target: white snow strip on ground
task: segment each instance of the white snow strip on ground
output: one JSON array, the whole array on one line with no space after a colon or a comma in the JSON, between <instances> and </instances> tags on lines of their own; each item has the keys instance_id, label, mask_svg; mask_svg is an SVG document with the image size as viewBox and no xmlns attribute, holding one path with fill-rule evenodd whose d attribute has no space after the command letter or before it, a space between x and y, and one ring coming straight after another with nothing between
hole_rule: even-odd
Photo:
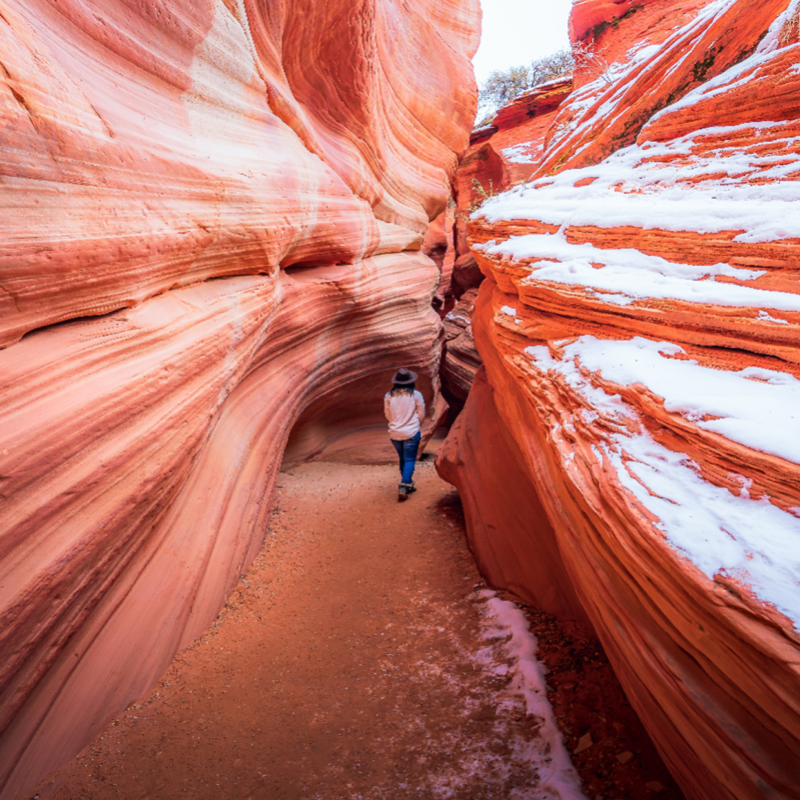
<instances>
[{"instance_id":1,"label":"white snow strip on ground","mask_svg":"<svg viewBox=\"0 0 800 800\"><path fill-rule=\"evenodd\" d=\"M488 200L472 215L473 219L484 217L490 224L502 221L529 219L560 226L592 225L604 228L631 226L640 228L705 233L741 231L733 241L753 243L800 237L800 216L795 212L800 191L796 182L748 183L745 175L779 178L800 170L800 159L794 152L785 154L795 162L776 166L774 175L764 169L774 162L774 154L764 157L745 152L720 151L704 156L691 155L695 138L755 129L765 131L784 124L779 122L761 122L747 125L707 128L667 143L646 143L621 149L598 165L570 170L517 187ZM659 162L651 163L651 159L668 159L676 155L684 157L677 166ZM575 183L584 178L596 178L595 183L575 188ZM706 177L698 183L691 180Z\"/></svg>"},{"instance_id":2,"label":"white snow strip on ground","mask_svg":"<svg viewBox=\"0 0 800 800\"><path fill-rule=\"evenodd\" d=\"M547 281L597 290L604 293L595 295L596 299L616 305L628 305L637 300L669 299L731 307L771 309L782 311L800 311L800 295L743 286L709 279L724 276L744 281L753 280L763 275L765 271L736 268L724 263L702 266L671 262L657 256L650 256L633 249L600 249L589 243L571 244L562 233L513 236L501 243L488 242L484 245L474 245L473 249L492 255L518 260L526 258L546 259L531 265L531 272L525 282Z\"/></svg>"},{"instance_id":3,"label":"white snow strip on ground","mask_svg":"<svg viewBox=\"0 0 800 800\"><path fill-rule=\"evenodd\" d=\"M664 399L664 407L668 412L680 414L702 428L759 451L800 464L800 381L790 374L753 367L734 372L704 367L694 361L667 357L685 353L679 345L636 337L627 341L600 340L587 334L564 348L565 356L577 361L587 369L614 383L625 386L640 383ZM719 419L703 421L709 415Z\"/></svg>"},{"instance_id":4,"label":"white snow strip on ground","mask_svg":"<svg viewBox=\"0 0 800 800\"><path fill-rule=\"evenodd\" d=\"M563 800L587 800L581 789L581 781L564 746L546 691L545 668L536 657L538 642L535 636L529 632L529 624L524 614L514 603L500 599L489 589L478 593L487 599L486 605L487 617L490 623L488 638L511 636L503 648L511 659L513 676L510 689L525 699L527 713L541 719L539 738L548 745L543 750L538 742L532 743L526 755L541 780L534 792L514 793L510 795L511 800L540 800L551 796Z\"/></svg>"},{"instance_id":5,"label":"white snow strip on ground","mask_svg":"<svg viewBox=\"0 0 800 800\"><path fill-rule=\"evenodd\" d=\"M656 526L676 551L689 559L710 579L719 574L734 578L751 588L762 602L771 603L797 626L800 621L800 519L776 507L765 497L754 501L746 491L752 482L743 476L738 477L743 490L737 495L702 478L697 464L686 454L670 450L655 441L642 425L636 434L628 427L615 433L604 431L605 441L593 448L599 462L606 461L615 471L620 484L661 521ZM561 375L570 387L584 398L594 411L583 415L589 423L600 414L615 420L637 418L635 411L617 395L609 395L594 385L581 373L573 355L557 362L545 346L536 346L524 350L536 368ZM768 371L754 370L751 377L772 377ZM762 420L770 415L762 409ZM616 367L621 371L629 364Z\"/></svg>"}]
</instances>

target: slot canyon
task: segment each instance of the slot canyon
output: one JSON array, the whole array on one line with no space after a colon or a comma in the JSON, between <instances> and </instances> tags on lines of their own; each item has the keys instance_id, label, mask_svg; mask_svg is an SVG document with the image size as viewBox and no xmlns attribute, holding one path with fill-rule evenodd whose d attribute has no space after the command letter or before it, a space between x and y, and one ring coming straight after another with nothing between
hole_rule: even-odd
<instances>
[{"instance_id":1,"label":"slot canyon","mask_svg":"<svg viewBox=\"0 0 800 800\"><path fill-rule=\"evenodd\" d=\"M574 0L569 23L575 70L522 93L473 131L479 98L471 61L481 37L479 0L0 0L0 800L24 800L92 743L154 702L204 664L252 643L257 619L289 651L295 616L332 627L363 606L364 640L384 669L423 670L444 695L424 701L454 732L428 739L427 759L453 742L510 782L504 791L433 778L422 790L393 784L287 794L268 788L281 765L260 765L262 789L62 794L58 797L448 798L800 800L800 63L800 0ZM578 669L558 673L557 648L580 650L628 716L602 722L639 730L646 752L614 744L615 770L638 754L643 785L627 792L591 776L599 733L576 716ZM413 369L427 406L416 494L398 504L395 454L387 436L382 399L400 365ZM534 681L515 699L498 701L496 723L466 701L514 668ZM243 655L236 680L260 680L272 667L272 646ZM350 689L314 655L305 682ZM538 756L527 755L520 738L551 737ZM410 695L410 680L381 685L386 697ZM419 727L387 701L376 713ZM462 702L476 733L458 733ZM270 735L290 740L293 715Z\"/></svg>"}]
</instances>

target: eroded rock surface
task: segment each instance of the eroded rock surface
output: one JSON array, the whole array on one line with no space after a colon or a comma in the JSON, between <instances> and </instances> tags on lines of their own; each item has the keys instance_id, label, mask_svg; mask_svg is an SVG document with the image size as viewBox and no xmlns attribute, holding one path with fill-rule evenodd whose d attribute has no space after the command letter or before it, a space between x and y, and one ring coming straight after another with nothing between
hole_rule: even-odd
<instances>
[{"instance_id":1,"label":"eroded rock surface","mask_svg":"<svg viewBox=\"0 0 800 800\"><path fill-rule=\"evenodd\" d=\"M493 580L550 609L568 602L542 574L566 575L632 701L686 795L700 800L800 798L800 486L797 409L800 401L800 231L795 210L800 159L797 146L800 45L797 2L744 2L614 4L599 2L576 3L572 32L608 61L598 76L584 62L575 79L576 89L555 114L532 182L484 203L468 224L472 252L486 274L471 321L487 376L441 455L440 468L465 493L474 546ZM479 459L491 447L494 471ZM492 493L503 490L508 501L496 503Z\"/></svg>"},{"instance_id":2,"label":"eroded rock surface","mask_svg":"<svg viewBox=\"0 0 800 800\"><path fill-rule=\"evenodd\" d=\"M445 334L445 347L441 370L441 374L450 392L458 398L465 401L470 393L475 375L481 365L480 357L477 352L473 338L471 317L478 292L476 289L469 289L443 319Z\"/></svg>"},{"instance_id":3,"label":"eroded rock surface","mask_svg":"<svg viewBox=\"0 0 800 800\"><path fill-rule=\"evenodd\" d=\"M442 369L447 388L455 398L465 401L481 359L474 345L469 318L478 288L485 277L471 250L467 239L469 215L485 200L517 185L524 184L536 171L556 112L572 92L573 78L568 76L551 81L523 94L497 113L491 124L472 133L469 148L459 164L454 183L456 208L451 216L442 215L429 229L423 249L436 259L436 252L441 253L443 283L440 287L444 310L448 312L444 318L447 342Z\"/></svg>"},{"instance_id":4,"label":"eroded rock surface","mask_svg":"<svg viewBox=\"0 0 800 800\"><path fill-rule=\"evenodd\" d=\"M465 148L477 101L469 60L477 44L478 2L275 2L96 3L89 0L6 3L0 22L2 144L0 350L0 564L0 798L15 798L82 747L107 720L152 687L175 652L205 628L260 545L277 469L292 425L321 398L351 385L377 408L393 369L404 363L420 372L436 413L442 326L430 303L442 276L420 249L428 221L444 211L458 155Z\"/></svg>"}]
</instances>

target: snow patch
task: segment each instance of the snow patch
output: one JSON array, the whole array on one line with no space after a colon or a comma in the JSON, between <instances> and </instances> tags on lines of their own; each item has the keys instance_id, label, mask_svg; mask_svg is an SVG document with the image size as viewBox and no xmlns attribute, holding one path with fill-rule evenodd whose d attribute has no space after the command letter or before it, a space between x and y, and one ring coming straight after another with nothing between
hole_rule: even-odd
<instances>
[{"instance_id":1,"label":"snow patch","mask_svg":"<svg viewBox=\"0 0 800 800\"><path fill-rule=\"evenodd\" d=\"M533 164L538 162L543 148L533 142L524 142L506 148L501 151L503 158L511 163L520 164Z\"/></svg>"},{"instance_id":2,"label":"snow patch","mask_svg":"<svg viewBox=\"0 0 800 800\"><path fill-rule=\"evenodd\" d=\"M555 360L546 347L530 347L525 350L535 368L551 375L557 374L598 413L606 417L609 424L602 427L603 439L592 448L599 462L613 468L621 485L659 520L655 525L675 551L687 558L710 580L717 576L732 578L751 589L762 602L770 603L797 626L800 621L800 519L772 504L766 496L756 500L751 498L746 477L738 476L742 491L738 494L703 479L698 465L687 454L670 450L652 439L631 405L597 387L580 366L618 384L652 381L666 395L664 404L694 416L711 407L730 415L724 419L696 423L712 429L715 424L730 438L754 438L764 445L784 450L774 439L779 426L770 424L773 403L779 415L787 412L796 430L796 420L783 403L798 390L798 380L781 373L753 368L729 375L705 376L702 371L716 372L689 362L692 379L699 375L700 384L689 386L667 385L667 377L653 374L660 368L672 369L662 354L678 354L682 348L665 343L622 342L622 349L615 349L616 343L583 336L572 345L566 345L564 360ZM770 395L749 394L749 398L724 398L723 392L743 388L746 379L765 379ZM688 373L668 373L674 379L683 380ZM763 430L759 433L754 422L756 411ZM770 405L754 408L767 397Z\"/></svg>"},{"instance_id":3,"label":"snow patch","mask_svg":"<svg viewBox=\"0 0 800 800\"><path fill-rule=\"evenodd\" d=\"M780 160L791 159L788 164L775 164L775 154L763 156L743 151L718 151L702 156L692 154L696 139L751 130L766 131L786 124L781 122L759 122L744 125L707 128L666 143L645 143L621 149L598 165L570 170L517 187L488 200L472 215L473 219L484 218L491 224L503 221L530 219L562 227L590 225L606 228L630 226L648 230L688 231L702 234L728 232L738 232L733 241L755 243L800 237L800 215L796 214L797 186L794 182L763 182L765 178L777 180L800 170L800 157L789 149ZM576 183L586 178L596 179L590 185L575 187ZM759 178L759 182L748 183L748 175Z\"/></svg>"},{"instance_id":4,"label":"snow patch","mask_svg":"<svg viewBox=\"0 0 800 800\"><path fill-rule=\"evenodd\" d=\"M527 713L538 717L541 721L539 742L531 742L525 755L539 776L540 784L532 793L527 791L516 794L512 792L511 797L520 800L538 800L543 797L551 797L563 800L585 800L579 777L564 746L546 691L545 668L536 657L538 642L529 630L529 624L524 614L514 603L500 599L489 589L478 593L486 599L486 616L490 623L488 638L510 637L504 648L511 661L512 682L511 691L524 697Z\"/></svg>"},{"instance_id":5,"label":"snow patch","mask_svg":"<svg viewBox=\"0 0 800 800\"><path fill-rule=\"evenodd\" d=\"M787 320L779 319L773 317L767 312L763 310L759 310L757 319L783 325L790 324Z\"/></svg>"},{"instance_id":6,"label":"snow patch","mask_svg":"<svg viewBox=\"0 0 800 800\"><path fill-rule=\"evenodd\" d=\"M628 305L637 300L666 299L731 307L772 309L787 312L800 311L800 295L761 289L715 280L718 276L743 281L753 281L767 273L763 270L752 270L734 267L722 262L707 266L671 262L660 257L647 255L635 249L600 249L590 243L574 244L568 242L563 233L514 236L503 242L472 246L485 254L515 260L538 258L543 260L531 264L531 272L524 282L531 283L546 281L598 290L594 297L603 302L618 305Z\"/></svg>"},{"instance_id":7,"label":"snow patch","mask_svg":"<svg viewBox=\"0 0 800 800\"><path fill-rule=\"evenodd\" d=\"M592 336L583 336L564 348L565 356L609 381L622 386L641 384L663 399L666 412L679 414L702 429L717 433L744 446L800 464L800 381L790 374L752 367L742 371L725 371L702 366L693 360L673 358L686 353L679 345L636 337L627 341L600 340Z\"/></svg>"}]
</instances>

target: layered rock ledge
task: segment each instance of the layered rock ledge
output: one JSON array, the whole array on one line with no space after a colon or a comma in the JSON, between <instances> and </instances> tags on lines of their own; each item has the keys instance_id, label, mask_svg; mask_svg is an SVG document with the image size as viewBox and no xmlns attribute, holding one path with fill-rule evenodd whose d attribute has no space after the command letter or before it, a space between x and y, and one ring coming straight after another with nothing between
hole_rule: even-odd
<instances>
[{"instance_id":1,"label":"layered rock ledge","mask_svg":"<svg viewBox=\"0 0 800 800\"><path fill-rule=\"evenodd\" d=\"M530 182L488 200L469 219L470 250L486 276L471 323L485 369L439 459L440 470L464 495L474 549L492 581L553 612L588 620L602 642L631 701L688 797L705 800L800 796L800 457L797 409L800 405L800 228L797 221L798 131L798 3L781 0L754 5L740 1L616 4L590 0L575 5L573 35L592 45L575 75L575 87L538 141L541 151Z\"/></svg>"}]
</instances>

